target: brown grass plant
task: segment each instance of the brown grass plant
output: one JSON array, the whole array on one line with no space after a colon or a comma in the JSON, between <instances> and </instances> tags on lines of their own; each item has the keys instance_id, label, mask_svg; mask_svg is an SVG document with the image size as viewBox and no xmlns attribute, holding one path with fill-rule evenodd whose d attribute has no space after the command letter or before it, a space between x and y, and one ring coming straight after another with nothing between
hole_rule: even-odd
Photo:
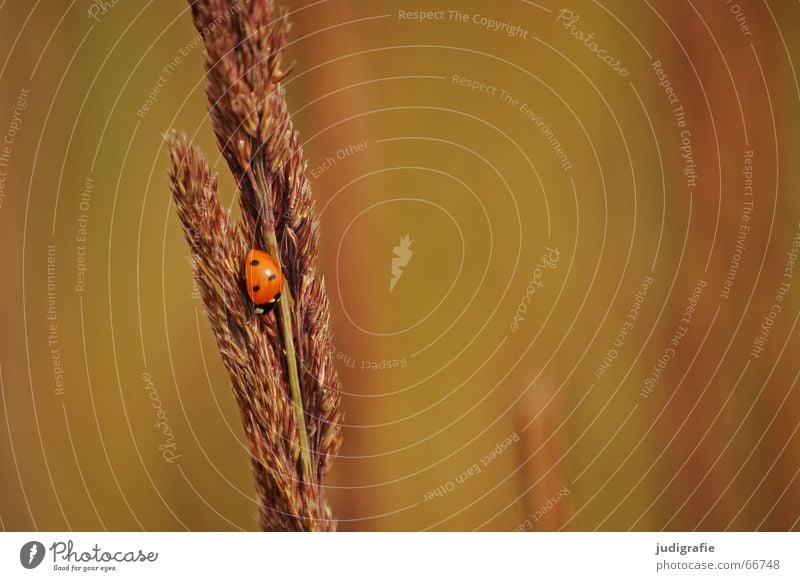
<instances>
[{"instance_id":1,"label":"brown grass plant","mask_svg":"<svg viewBox=\"0 0 800 581\"><path fill-rule=\"evenodd\" d=\"M261 508L259 521L263 530L308 531L335 529L321 484L341 443L340 388L332 356L328 298L318 266L319 221L306 177L302 149L288 112L281 80L288 74L280 67L289 27L285 12L277 14L270 0L194 0L190 2L195 27L201 33L206 49L207 90L210 114L219 147L238 185L241 217L236 219L222 208L217 193L218 183L202 153L174 131L167 136L171 160L170 180L173 198L189 245L203 301L224 365L228 371L252 455L252 467ZM264 249L278 260L286 277L279 306L267 316L257 316L244 288L242 263L248 248Z\"/></svg>"}]
</instances>

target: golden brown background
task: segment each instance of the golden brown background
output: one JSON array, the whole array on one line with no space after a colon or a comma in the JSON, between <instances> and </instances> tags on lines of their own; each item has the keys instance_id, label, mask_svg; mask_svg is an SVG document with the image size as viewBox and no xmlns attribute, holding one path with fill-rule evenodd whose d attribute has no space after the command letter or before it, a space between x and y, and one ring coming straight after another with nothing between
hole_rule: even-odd
<instances>
[{"instance_id":1,"label":"golden brown background","mask_svg":"<svg viewBox=\"0 0 800 581\"><path fill-rule=\"evenodd\" d=\"M332 299L337 355L344 387L345 443L326 485L341 530L627 530L680 529L786 530L800 527L798 348L799 275L796 271L758 359L750 353L779 290L798 228L800 7L794 0L498 2L325 0L289 3L293 27L288 57L297 63L285 87L304 146L323 223L322 264ZM205 115L202 51L184 1L0 1L0 138L9 137L0 210L0 424L0 522L6 530L253 530L256 510L245 442L226 375L193 288L188 253L169 199L162 133L183 128L213 158L229 201L234 190ZM660 61L684 111L698 181L689 189L681 155L681 133L651 62ZM648 398L642 397L645 381L670 343L699 278L707 282L689 327ZM630 70L625 78L608 67L557 20L563 7L580 17L574 24ZM633 326L604 375L596 376L648 275L653 279ZM393 249L406 234L412 238L412 257L393 291L389 292ZM572 169L564 169L547 137L524 113L523 103L539 116L563 149ZM751 221L743 223L745 150L753 152ZM559 262L540 271L541 287L524 299L545 247L558 248ZM402 19L399 10L445 10L445 20L418 22ZM480 15L520 27L516 36L482 26ZM454 84L453 74L498 88L494 95ZM741 254L728 299L721 296L730 263ZM77 290L81 253L85 252L85 289ZM511 325L523 299L528 307L515 331ZM737 251L741 224L750 226Z\"/></svg>"}]
</instances>

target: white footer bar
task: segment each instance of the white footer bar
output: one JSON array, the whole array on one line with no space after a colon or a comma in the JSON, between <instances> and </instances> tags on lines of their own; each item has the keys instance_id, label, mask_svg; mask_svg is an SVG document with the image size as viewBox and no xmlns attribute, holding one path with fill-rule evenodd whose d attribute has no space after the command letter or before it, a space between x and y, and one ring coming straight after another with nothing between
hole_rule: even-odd
<instances>
[{"instance_id":1,"label":"white footer bar","mask_svg":"<svg viewBox=\"0 0 800 581\"><path fill-rule=\"evenodd\" d=\"M0 579L179 579L189 573L203 579L278 579L282 581L384 580L463 579L673 579L800 579L800 533L349 533L321 534L203 533L0 533Z\"/></svg>"}]
</instances>

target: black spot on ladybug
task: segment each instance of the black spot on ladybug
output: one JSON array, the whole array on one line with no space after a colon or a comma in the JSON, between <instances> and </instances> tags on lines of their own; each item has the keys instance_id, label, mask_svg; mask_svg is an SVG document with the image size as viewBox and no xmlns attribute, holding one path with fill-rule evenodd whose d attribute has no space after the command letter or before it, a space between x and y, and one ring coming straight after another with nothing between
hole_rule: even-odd
<instances>
[{"instance_id":1,"label":"black spot on ladybug","mask_svg":"<svg viewBox=\"0 0 800 581\"><path fill-rule=\"evenodd\" d=\"M257 285L253 287L253 291L256 292L258 292L260 290L260 286Z\"/></svg>"},{"instance_id":2,"label":"black spot on ladybug","mask_svg":"<svg viewBox=\"0 0 800 581\"><path fill-rule=\"evenodd\" d=\"M267 279L271 281L276 279L277 278L275 273L270 273Z\"/></svg>"},{"instance_id":3,"label":"black spot on ladybug","mask_svg":"<svg viewBox=\"0 0 800 581\"><path fill-rule=\"evenodd\" d=\"M258 266L259 264L259 260L252 260L250 264L252 265L250 266Z\"/></svg>"}]
</instances>

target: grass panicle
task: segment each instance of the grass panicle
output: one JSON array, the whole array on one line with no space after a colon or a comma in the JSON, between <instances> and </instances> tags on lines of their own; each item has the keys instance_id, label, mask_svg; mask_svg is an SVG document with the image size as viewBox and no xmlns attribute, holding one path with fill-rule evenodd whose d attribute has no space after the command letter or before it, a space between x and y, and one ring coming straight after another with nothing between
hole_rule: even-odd
<instances>
[{"instance_id":1,"label":"grass panicle","mask_svg":"<svg viewBox=\"0 0 800 581\"><path fill-rule=\"evenodd\" d=\"M190 0L193 20L205 43L209 109L218 145L238 185L241 217L235 220L219 204L216 178L202 154L182 135L172 132L167 137L171 160L170 179L173 197L190 248L202 297L224 364L228 370L252 453L256 485L262 506L261 523L263 530L332 530L334 526L321 484L341 443L340 387L333 361L328 302L324 281L318 270L319 223L306 174L302 150L289 115L281 82L287 74L281 63L289 26L285 13L277 14L270 0ZM242 285L242 262L249 247L265 249L279 261L286 277L279 307L266 317L256 316Z\"/></svg>"}]
</instances>

